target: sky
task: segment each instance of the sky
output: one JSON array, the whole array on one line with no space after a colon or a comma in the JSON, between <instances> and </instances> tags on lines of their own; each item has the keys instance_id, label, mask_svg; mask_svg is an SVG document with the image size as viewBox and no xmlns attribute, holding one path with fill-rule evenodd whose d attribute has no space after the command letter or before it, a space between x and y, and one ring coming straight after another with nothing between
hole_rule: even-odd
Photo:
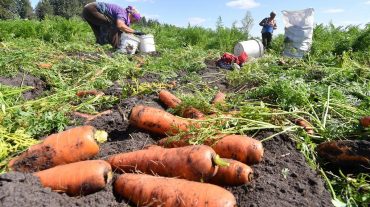
<instances>
[{"instance_id":1,"label":"sky","mask_svg":"<svg viewBox=\"0 0 370 207\"><path fill-rule=\"evenodd\" d=\"M145 15L147 19L155 19L162 23L172 24L181 27L186 27L190 25L214 29L218 18L221 17L224 25L230 28L234 22L240 22L245 16L248 10L251 13L254 23L250 34L255 37L260 35L261 28L258 24L263 18L268 17L270 12L273 11L277 14L276 19L278 27L274 34L284 34L284 24L282 20L282 10L295 11L310 8L314 8L314 24L326 24L331 22L336 26L360 25L362 28L365 24L370 23L370 0L182 0L184 1L174 0L100 0L103 2L113 3L124 7L131 5L137 8L144 17ZM31 0L33 8L39 0Z\"/></svg>"}]
</instances>

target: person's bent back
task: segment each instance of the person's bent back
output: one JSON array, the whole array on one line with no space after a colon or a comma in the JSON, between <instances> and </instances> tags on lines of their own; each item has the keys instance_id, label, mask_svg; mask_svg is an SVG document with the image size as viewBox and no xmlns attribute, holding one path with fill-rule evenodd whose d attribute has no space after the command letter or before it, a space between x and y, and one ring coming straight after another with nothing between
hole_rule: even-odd
<instances>
[{"instance_id":1,"label":"person's bent back","mask_svg":"<svg viewBox=\"0 0 370 207\"><path fill-rule=\"evenodd\" d=\"M139 35L142 33L130 28L131 23L135 23L141 19L141 15L139 13L134 7L130 6L123 8L117 5L101 2L94 2L86 5L83 10L82 14L84 18L88 23L92 29L94 33L96 39L96 43L103 45L109 43L115 48L119 48L121 33L123 32L131 34L135 34Z\"/></svg>"}]
</instances>

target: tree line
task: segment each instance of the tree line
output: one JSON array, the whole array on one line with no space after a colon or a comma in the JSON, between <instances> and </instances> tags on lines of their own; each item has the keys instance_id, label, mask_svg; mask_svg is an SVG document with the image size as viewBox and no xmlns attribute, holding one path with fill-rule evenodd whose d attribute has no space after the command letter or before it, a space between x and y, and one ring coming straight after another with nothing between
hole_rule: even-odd
<instances>
[{"instance_id":1,"label":"tree line","mask_svg":"<svg viewBox=\"0 0 370 207\"><path fill-rule=\"evenodd\" d=\"M40 0L34 9L33 9L31 5L30 0L0 0L0 19L13 19L17 18L26 19L43 19L47 16L61 16L66 18L70 18L74 16L80 16L82 11L83 6L91 2L95 2L95 0Z\"/></svg>"}]
</instances>

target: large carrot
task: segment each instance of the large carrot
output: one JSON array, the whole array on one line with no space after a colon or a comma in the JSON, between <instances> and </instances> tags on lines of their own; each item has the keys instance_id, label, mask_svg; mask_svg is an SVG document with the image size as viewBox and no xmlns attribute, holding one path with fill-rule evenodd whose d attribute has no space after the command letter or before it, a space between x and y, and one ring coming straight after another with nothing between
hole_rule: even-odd
<instances>
[{"instance_id":1,"label":"large carrot","mask_svg":"<svg viewBox=\"0 0 370 207\"><path fill-rule=\"evenodd\" d=\"M170 92L166 90L161 90L159 93L159 97L160 101L166 105L167 107L172 108L176 108L180 103L181 105L181 100L174 95Z\"/></svg>"},{"instance_id":2,"label":"large carrot","mask_svg":"<svg viewBox=\"0 0 370 207\"><path fill-rule=\"evenodd\" d=\"M133 107L131 111L129 120L132 125L145 130L155 133L163 135L168 134L176 134L180 131L187 131L191 124L190 120L175 116L163 110L151 107L140 105L137 106Z\"/></svg>"},{"instance_id":3,"label":"large carrot","mask_svg":"<svg viewBox=\"0 0 370 207\"><path fill-rule=\"evenodd\" d=\"M236 206L236 200L232 193L220 187L215 185L172 178L166 178L140 174L123 174L118 177L114 184L114 188L115 192L135 205L140 206L183 207L193 206L200 207L232 207Z\"/></svg>"},{"instance_id":4,"label":"large carrot","mask_svg":"<svg viewBox=\"0 0 370 207\"><path fill-rule=\"evenodd\" d=\"M224 136L219 134L218 137L205 140L204 144L212 147L215 151L219 155L224 158L228 158L236 160L250 165L258 163L262 160L264 152L262 144L260 141L247 136L239 135L230 135ZM190 145L189 140L192 136L186 136L179 140L173 140L171 137L162 139L158 141L159 145L167 147L179 147L183 146Z\"/></svg>"},{"instance_id":5,"label":"large carrot","mask_svg":"<svg viewBox=\"0 0 370 207\"><path fill-rule=\"evenodd\" d=\"M84 161L67 164L58 166L45 170L34 173L33 175L37 176L40 180L42 185L45 187L50 187L54 191L66 193L71 196L75 196L84 195L96 192L104 188L108 182L110 182L112 175L111 166L106 162L102 160L87 160L89 161Z\"/></svg>"},{"instance_id":6,"label":"large carrot","mask_svg":"<svg viewBox=\"0 0 370 207\"><path fill-rule=\"evenodd\" d=\"M245 184L250 182L252 178L253 174L253 170L247 165L241 162L235 160L229 159L222 159L225 161L230 164L227 166L220 166L215 176L211 177L207 182L214 184L220 185L233 186Z\"/></svg>"},{"instance_id":7,"label":"large carrot","mask_svg":"<svg viewBox=\"0 0 370 207\"><path fill-rule=\"evenodd\" d=\"M139 171L148 174L152 174L169 177L177 177L197 181L210 178L217 172L218 166L225 164L216 154L213 149L208 146L200 145L195 146L190 146L168 149L157 146L151 146L146 149L125 153L117 154L110 157L107 160L111 165L113 169L119 172L134 172Z\"/></svg>"},{"instance_id":8,"label":"large carrot","mask_svg":"<svg viewBox=\"0 0 370 207\"><path fill-rule=\"evenodd\" d=\"M80 161L90 159L98 153L99 147L96 141L101 142L105 141L107 138L107 132L98 130L91 126L80 126L59 133L53 134L44 139L41 143L32 146L26 151L19 156L14 158L10 161L9 166L13 171L28 172L34 172L50 168L59 165Z\"/></svg>"}]
</instances>

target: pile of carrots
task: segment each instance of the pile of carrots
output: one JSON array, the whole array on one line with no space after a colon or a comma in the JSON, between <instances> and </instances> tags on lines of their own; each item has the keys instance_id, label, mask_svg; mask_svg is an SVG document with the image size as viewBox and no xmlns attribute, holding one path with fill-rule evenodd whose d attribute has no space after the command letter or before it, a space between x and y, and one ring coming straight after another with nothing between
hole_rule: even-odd
<instances>
[{"instance_id":1,"label":"pile of carrots","mask_svg":"<svg viewBox=\"0 0 370 207\"><path fill-rule=\"evenodd\" d=\"M104 188L112 179L112 172L122 174L113 183L114 191L128 201L137 206L236 206L236 200L232 193L222 187L240 185L250 182L253 177L253 170L249 165L260 163L263 157L263 147L260 141L241 135L229 135L219 134L206 140L202 145L191 145L188 141L193 135L185 135L182 139L173 141L168 137L158 141L158 145L151 145L141 150L112 155L104 160L91 160L99 151L99 142L106 140L107 134L90 126L79 126L47 137L40 143L31 147L19 156L12 159L9 164L11 170L30 173L38 177L44 187L49 187L54 191L66 193L71 196L80 196L96 192ZM175 116L163 110L145 106L139 105L132 108L130 115L130 124L146 131L166 136L186 132L192 127L201 128L196 119L207 119L208 115L192 107L187 108L188 113L183 113L184 117ZM167 91L160 91L160 100L170 108L176 108L182 101ZM212 103L217 104L222 104L225 98L225 94L219 93Z\"/></svg>"}]
</instances>

